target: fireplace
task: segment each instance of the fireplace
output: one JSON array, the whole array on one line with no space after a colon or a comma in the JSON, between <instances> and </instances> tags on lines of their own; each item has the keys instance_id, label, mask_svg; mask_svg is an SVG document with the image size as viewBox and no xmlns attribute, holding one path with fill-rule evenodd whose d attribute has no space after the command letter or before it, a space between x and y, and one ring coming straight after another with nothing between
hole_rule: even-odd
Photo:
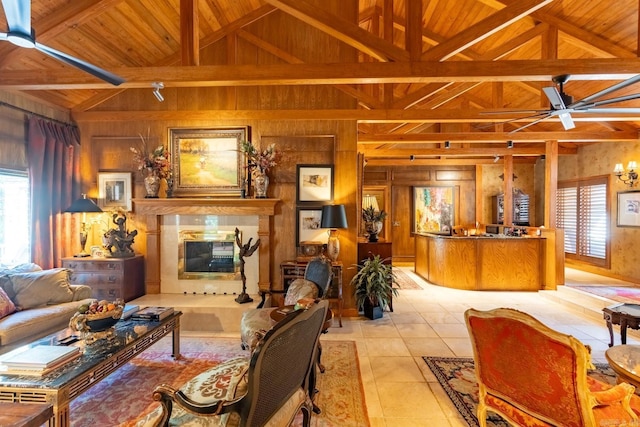
<instances>
[{"instance_id":1,"label":"fireplace","mask_svg":"<svg viewBox=\"0 0 640 427\"><path fill-rule=\"evenodd\" d=\"M179 232L178 261L178 279L195 280L240 280L239 271L239 249L235 243L235 231L227 231L205 232L190 230Z\"/></svg>"},{"instance_id":2,"label":"fireplace","mask_svg":"<svg viewBox=\"0 0 640 427\"><path fill-rule=\"evenodd\" d=\"M133 199L136 214L145 223L146 247L145 259L146 271L146 294L166 293L237 292L241 286L241 282L214 280L181 280L177 278L177 254L179 247L179 231L194 230L205 232L212 230L236 230L232 225L238 225L245 240L252 238L261 240L257 253L247 259L245 269L255 271L252 279L248 281L248 292L252 292L249 285L264 294L272 290L271 276L272 256L272 225L278 199L193 198L171 198L149 199ZM200 216L200 224L183 224L184 216ZM215 222L207 222L212 215L216 217Z\"/></svg>"}]
</instances>

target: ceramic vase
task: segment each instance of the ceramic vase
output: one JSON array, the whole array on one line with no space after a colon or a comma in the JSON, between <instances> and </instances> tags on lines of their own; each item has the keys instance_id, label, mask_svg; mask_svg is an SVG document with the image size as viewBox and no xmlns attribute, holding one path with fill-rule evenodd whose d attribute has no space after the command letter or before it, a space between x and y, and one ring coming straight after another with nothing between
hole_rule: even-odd
<instances>
[{"instance_id":1,"label":"ceramic vase","mask_svg":"<svg viewBox=\"0 0 640 427\"><path fill-rule=\"evenodd\" d=\"M147 173L144 179L144 184L146 193L145 198L158 198L158 195L160 187L160 178L155 170L151 168L147 168Z\"/></svg>"},{"instance_id":2,"label":"ceramic vase","mask_svg":"<svg viewBox=\"0 0 640 427\"><path fill-rule=\"evenodd\" d=\"M173 197L174 183L174 179L171 177L169 177L167 178L166 179L167 186L166 191L166 196L167 198L171 198Z\"/></svg>"},{"instance_id":3,"label":"ceramic vase","mask_svg":"<svg viewBox=\"0 0 640 427\"><path fill-rule=\"evenodd\" d=\"M254 198L267 198L267 193L269 182L269 178L265 172L258 168L253 172L253 176Z\"/></svg>"},{"instance_id":4,"label":"ceramic vase","mask_svg":"<svg viewBox=\"0 0 640 427\"><path fill-rule=\"evenodd\" d=\"M366 222L365 225L365 230L367 233L369 242L377 242L378 240L378 236L381 231L383 226L383 222L379 221L372 221L370 222Z\"/></svg>"}]
</instances>

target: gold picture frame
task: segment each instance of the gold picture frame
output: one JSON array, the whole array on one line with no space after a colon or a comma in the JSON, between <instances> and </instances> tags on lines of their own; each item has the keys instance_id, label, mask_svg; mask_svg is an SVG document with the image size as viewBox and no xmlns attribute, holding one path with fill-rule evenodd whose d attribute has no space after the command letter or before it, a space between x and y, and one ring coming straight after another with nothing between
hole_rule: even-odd
<instances>
[{"instance_id":1,"label":"gold picture frame","mask_svg":"<svg viewBox=\"0 0 640 427\"><path fill-rule=\"evenodd\" d=\"M170 128L168 137L171 162L171 168L174 179L174 196L205 197L240 197L246 181L246 157L242 150L242 141L250 141L250 127L213 128L194 129L186 128Z\"/></svg>"}]
</instances>

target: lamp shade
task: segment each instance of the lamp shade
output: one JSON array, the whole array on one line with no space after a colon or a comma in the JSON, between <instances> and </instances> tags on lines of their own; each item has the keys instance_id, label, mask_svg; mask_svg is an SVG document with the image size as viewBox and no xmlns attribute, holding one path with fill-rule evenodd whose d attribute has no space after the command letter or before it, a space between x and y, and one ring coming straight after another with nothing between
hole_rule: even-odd
<instances>
[{"instance_id":1,"label":"lamp shade","mask_svg":"<svg viewBox=\"0 0 640 427\"><path fill-rule=\"evenodd\" d=\"M348 227L345 208L344 205L326 205L322 207L321 220L321 228L329 228L333 229L342 228L346 228Z\"/></svg>"},{"instance_id":2,"label":"lamp shade","mask_svg":"<svg viewBox=\"0 0 640 427\"><path fill-rule=\"evenodd\" d=\"M100 212L104 211L90 199L86 198L86 194L82 194L81 198L80 198L73 202L71 206L64 211L70 213L77 213Z\"/></svg>"},{"instance_id":3,"label":"lamp shade","mask_svg":"<svg viewBox=\"0 0 640 427\"><path fill-rule=\"evenodd\" d=\"M374 195L365 195L363 198L362 208L365 209L371 207L372 207L374 211L380 211L377 199Z\"/></svg>"}]
</instances>

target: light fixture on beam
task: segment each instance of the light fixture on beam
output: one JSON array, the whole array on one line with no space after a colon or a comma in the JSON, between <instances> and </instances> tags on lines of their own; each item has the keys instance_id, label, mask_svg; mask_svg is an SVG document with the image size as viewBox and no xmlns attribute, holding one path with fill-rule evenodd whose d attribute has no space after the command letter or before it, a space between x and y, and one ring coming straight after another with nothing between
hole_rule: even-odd
<instances>
[{"instance_id":1,"label":"light fixture on beam","mask_svg":"<svg viewBox=\"0 0 640 427\"><path fill-rule=\"evenodd\" d=\"M513 141L509 140L511 141L507 141L507 149L511 149L515 146L514 145Z\"/></svg>"},{"instance_id":2,"label":"light fixture on beam","mask_svg":"<svg viewBox=\"0 0 640 427\"><path fill-rule=\"evenodd\" d=\"M164 97L163 96L160 92L161 89L164 89L164 85L163 82L154 82L150 85L154 88L153 93L156 98L159 102L163 102L164 101Z\"/></svg>"},{"instance_id":3,"label":"light fixture on beam","mask_svg":"<svg viewBox=\"0 0 640 427\"><path fill-rule=\"evenodd\" d=\"M415 159L415 155L410 155L410 161L414 161Z\"/></svg>"},{"instance_id":4,"label":"light fixture on beam","mask_svg":"<svg viewBox=\"0 0 640 427\"><path fill-rule=\"evenodd\" d=\"M450 141L445 141L444 144L444 148L446 149L450 149Z\"/></svg>"},{"instance_id":5,"label":"light fixture on beam","mask_svg":"<svg viewBox=\"0 0 640 427\"><path fill-rule=\"evenodd\" d=\"M632 187L638 182L637 164L636 161L630 161L627 166L627 172L621 163L616 163L614 170L614 175L622 182Z\"/></svg>"}]
</instances>

